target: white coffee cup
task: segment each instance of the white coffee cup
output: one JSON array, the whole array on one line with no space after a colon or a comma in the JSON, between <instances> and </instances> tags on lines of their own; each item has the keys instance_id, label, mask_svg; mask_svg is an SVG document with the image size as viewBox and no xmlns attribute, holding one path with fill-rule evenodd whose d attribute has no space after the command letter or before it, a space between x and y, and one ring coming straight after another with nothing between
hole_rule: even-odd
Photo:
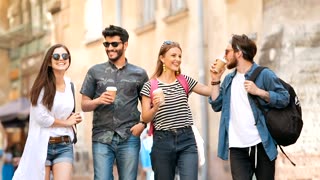
<instances>
[{"instance_id":1,"label":"white coffee cup","mask_svg":"<svg viewBox=\"0 0 320 180\"><path fill-rule=\"evenodd\" d=\"M157 88L157 89L153 91L153 97L155 98L156 97L160 97L160 105L164 103L165 102L165 98L162 88Z\"/></svg>"},{"instance_id":2,"label":"white coffee cup","mask_svg":"<svg viewBox=\"0 0 320 180\"><path fill-rule=\"evenodd\" d=\"M117 87L113 86L108 86L106 89L106 90L109 94L113 96L114 99L116 97Z\"/></svg>"}]
</instances>

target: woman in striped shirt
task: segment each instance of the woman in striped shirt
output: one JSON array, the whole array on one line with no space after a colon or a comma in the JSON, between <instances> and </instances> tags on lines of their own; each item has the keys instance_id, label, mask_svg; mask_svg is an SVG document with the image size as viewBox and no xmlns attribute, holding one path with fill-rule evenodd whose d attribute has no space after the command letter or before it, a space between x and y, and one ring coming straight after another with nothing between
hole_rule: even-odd
<instances>
[{"instance_id":1,"label":"woman in striped shirt","mask_svg":"<svg viewBox=\"0 0 320 180\"><path fill-rule=\"evenodd\" d=\"M198 82L189 76L184 75L180 75L180 68L182 52L180 45L176 42L169 41L165 41L162 45L159 52L156 69L151 78L151 81L146 82L141 92L142 98L142 118L144 123L152 122L154 123L153 146L151 152L151 156L152 168L155 173L155 180L173 180L175 176L176 167L177 169L181 180L189 179L194 180L198 179L198 158L197 147L194 134L191 127L193 124L192 116L188 102L188 95L192 92L206 96L210 96L211 88ZM154 89L152 81L156 80L157 87L162 89L165 97L162 104L160 96L154 95L150 91Z\"/></svg>"}]
</instances>

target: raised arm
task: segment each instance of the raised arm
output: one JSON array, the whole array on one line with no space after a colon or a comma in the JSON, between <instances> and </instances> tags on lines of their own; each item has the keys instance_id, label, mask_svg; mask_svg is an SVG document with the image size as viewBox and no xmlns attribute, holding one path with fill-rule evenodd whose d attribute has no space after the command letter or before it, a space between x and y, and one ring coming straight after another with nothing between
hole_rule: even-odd
<instances>
[{"instance_id":1,"label":"raised arm","mask_svg":"<svg viewBox=\"0 0 320 180\"><path fill-rule=\"evenodd\" d=\"M201 83L197 83L196 86L191 90L194 92L200 95L206 96L210 96L211 94L211 87L203 84Z\"/></svg>"}]
</instances>

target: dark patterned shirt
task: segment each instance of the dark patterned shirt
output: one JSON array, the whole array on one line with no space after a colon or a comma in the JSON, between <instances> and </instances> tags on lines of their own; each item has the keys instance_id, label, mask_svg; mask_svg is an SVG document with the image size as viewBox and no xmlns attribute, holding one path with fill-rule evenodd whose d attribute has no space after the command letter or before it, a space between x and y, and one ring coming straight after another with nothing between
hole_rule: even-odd
<instances>
[{"instance_id":1,"label":"dark patterned shirt","mask_svg":"<svg viewBox=\"0 0 320 180\"><path fill-rule=\"evenodd\" d=\"M93 118L92 141L104 143L110 143L115 132L121 137L124 142L131 134L130 128L139 122L140 118L140 113L137 107L139 98L141 100L140 92L145 82L148 82L148 76L145 70L137 66L131 64L126 61L126 65L119 69L109 61L104 63L95 65L89 69L82 86L80 93L93 99L97 98L105 91L108 86L113 86L117 87L117 94L114 103L107 105L102 104L96 107L93 114Z\"/></svg>"}]
</instances>

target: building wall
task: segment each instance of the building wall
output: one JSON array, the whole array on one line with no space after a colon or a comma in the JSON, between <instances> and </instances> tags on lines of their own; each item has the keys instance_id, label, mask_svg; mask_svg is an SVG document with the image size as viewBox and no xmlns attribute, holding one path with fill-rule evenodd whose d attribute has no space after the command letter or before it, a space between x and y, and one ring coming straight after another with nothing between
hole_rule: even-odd
<instances>
[{"instance_id":1,"label":"building wall","mask_svg":"<svg viewBox=\"0 0 320 180\"><path fill-rule=\"evenodd\" d=\"M320 18L319 9L320 5L317 0L301 1L291 1L287 0L281 1L273 0L275 1L268 0L263 2L263 25L260 61L262 65L270 66L280 77L288 82L294 87L301 102L304 125L301 135L296 144L284 148L286 153L298 166L293 167L282 153L279 154L277 162L277 169L276 173L279 179L320 179L319 170L320 172L320 165L317 163L320 159L320 141L319 136L320 124L316 115L320 106L319 101L319 74L320 64L319 60L320 56Z\"/></svg>"},{"instance_id":2,"label":"building wall","mask_svg":"<svg viewBox=\"0 0 320 180\"><path fill-rule=\"evenodd\" d=\"M0 104L4 104L8 101L7 96L9 93L10 88L9 87L9 69L6 67L9 67L10 61L8 57L8 51L5 49L0 48L0 64L1 64L0 68L0 72L2 72L0 76ZM8 2L6 1L1 1L0 4L0 34L4 33L7 30L8 26L8 22L6 21L6 17L8 6ZM0 47L4 44L7 42L0 42ZM1 147L3 147L3 143L1 141ZM3 137L4 136L0 135L1 139L3 139Z\"/></svg>"},{"instance_id":3,"label":"building wall","mask_svg":"<svg viewBox=\"0 0 320 180\"><path fill-rule=\"evenodd\" d=\"M0 24L0 33L5 32L3 31L7 30L8 26L8 21L5 19L7 19L6 15L7 16L8 5L8 1L1 1L0 4L0 19L1 17Z\"/></svg>"},{"instance_id":4,"label":"building wall","mask_svg":"<svg viewBox=\"0 0 320 180\"><path fill-rule=\"evenodd\" d=\"M9 87L9 82L10 84L9 77L9 70L8 68L10 64L10 61L8 57L8 52L5 50L1 50L0 48L0 65L1 63L0 70L1 73L0 78L0 104L3 104L7 102L8 101L7 97L9 93L10 88Z\"/></svg>"},{"instance_id":5,"label":"building wall","mask_svg":"<svg viewBox=\"0 0 320 180\"><path fill-rule=\"evenodd\" d=\"M223 55L226 46L232 34L247 34L255 40L259 50L255 59L259 63L270 67L281 77L291 83L295 87L302 103L304 122L304 128L300 138L296 144L285 148L286 153L297 163L297 167L292 167L280 152L277 161L276 179L282 180L293 179L319 179L317 173L319 169L318 161L320 157L318 132L320 127L316 117L319 95L318 79L319 71L319 24L319 3L315 0L304 1L300 0L253 0L203 0L203 9L199 11L199 1L187 0L187 8L175 15L169 16L170 0L156 0L155 20L141 27L142 0L122 0L121 13L121 19L116 17L117 9L117 0L101 1L102 11L102 27L95 39L86 40L87 30L85 26L87 0L44 0L43 4L49 11L53 3L60 2L58 11L51 11L51 16L46 16L47 28L46 35L40 40L45 47L55 43L62 43L68 46L71 52L72 62L67 74L75 82L77 104L76 111L81 111L80 105L81 97L79 92L84 78L87 71L92 65L107 61L107 57L102 43L104 39L101 34L102 29L111 24L120 25L127 29L130 35L128 48L126 54L129 61L146 69L149 75L153 73L156 64L158 51L164 40L171 40L179 42L182 48L182 72L196 79L200 79L204 75L206 84L210 81L209 72L209 66L216 57ZM229 161L223 161L217 158L217 139L220 113L214 113L209 106L199 95L194 94L190 95L190 105L195 123L201 132L208 132L206 144L208 153L207 160L207 179L231 179ZM93 171L92 163L91 146L92 113L85 113L85 120L78 125L78 142L75 147L76 153L75 173L78 177L83 176L91 180ZM7 97L10 90L9 72L8 67L12 66L7 50L0 50L0 62L4 66L0 66L0 97ZM23 58L34 57L39 59L45 48L36 48L35 52ZM0 3L0 10L9 5L8 0ZM200 32L201 28L200 16L203 16L203 32ZM201 57L204 57L204 69L201 69ZM8 99L0 98L0 104ZM0 24L0 30L6 25ZM204 44L200 44L202 35ZM205 107L204 112L199 108ZM4 18L1 12L0 19ZM92 17L92 21L98 20ZM209 118L203 121L203 117Z\"/></svg>"}]
</instances>

